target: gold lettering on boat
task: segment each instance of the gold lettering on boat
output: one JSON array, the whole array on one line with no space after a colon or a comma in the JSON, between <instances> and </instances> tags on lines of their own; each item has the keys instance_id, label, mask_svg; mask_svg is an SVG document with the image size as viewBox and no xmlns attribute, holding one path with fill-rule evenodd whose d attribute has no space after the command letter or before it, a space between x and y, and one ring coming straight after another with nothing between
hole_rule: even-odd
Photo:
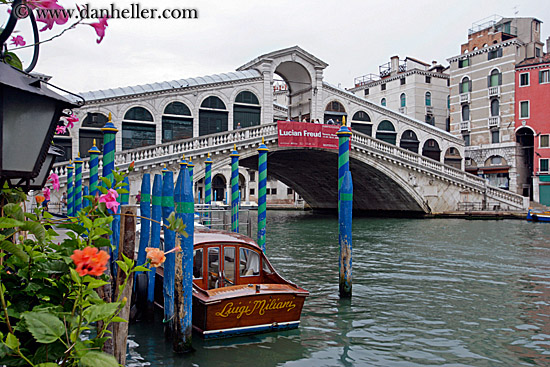
<instances>
[{"instance_id":1,"label":"gold lettering on boat","mask_svg":"<svg viewBox=\"0 0 550 367\"><path fill-rule=\"evenodd\" d=\"M279 310L285 310L288 312L295 308L296 304L292 301L282 301L278 298L268 300L264 299L260 300L248 301L248 305L242 305L240 301L236 306L233 302L226 303L221 311L216 312L214 315L225 318L233 316L239 319L244 315L247 316L251 316L256 312L262 316L268 311Z\"/></svg>"}]
</instances>

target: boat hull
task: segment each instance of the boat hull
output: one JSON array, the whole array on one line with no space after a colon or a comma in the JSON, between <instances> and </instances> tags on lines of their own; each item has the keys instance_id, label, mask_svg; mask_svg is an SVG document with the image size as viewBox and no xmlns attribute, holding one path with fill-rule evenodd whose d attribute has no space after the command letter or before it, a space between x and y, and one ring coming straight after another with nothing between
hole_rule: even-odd
<instances>
[{"instance_id":1,"label":"boat hull","mask_svg":"<svg viewBox=\"0 0 550 367\"><path fill-rule=\"evenodd\" d=\"M538 222L536 221L545 222L550 222L550 212L538 212L530 210L529 209L526 219L529 221Z\"/></svg>"}]
</instances>

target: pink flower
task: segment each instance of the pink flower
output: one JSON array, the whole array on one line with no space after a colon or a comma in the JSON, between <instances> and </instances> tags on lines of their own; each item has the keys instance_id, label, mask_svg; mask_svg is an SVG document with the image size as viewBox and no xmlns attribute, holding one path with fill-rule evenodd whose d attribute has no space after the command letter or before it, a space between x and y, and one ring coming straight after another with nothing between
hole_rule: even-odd
<instances>
[{"instance_id":1,"label":"pink flower","mask_svg":"<svg viewBox=\"0 0 550 367\"><path fill-rule=\"evenodd\" d=\"M17 35L19 36L13 36L11 42L12 40L12 45L19 46L25 46L26 44L26 43L21 35Z\"/></svg>"},{"instance_id":2,"label":"pink flower","mask_svg":"<svg viewBox=\"0 0 550 367\"><path fill-rule=\"evenodd\" d=\"M78 117L74 114L72 114L72 115L66 118L67 122L68 122L67 127L69 128L73 128L75 123L79 121Z\"/></svg>"},{"instance_id":3,"label":"pink flower","mask_svg":"<svg viewBox=\"0 0 550 367\"><path fill-rule=\"evenodd\" d=\"M52 173L49 178L50 179L47 179L52 181L52 187L56 192L59 191L60 187L59 178L57 174L53 173Z\"/></svg>"},{"instance_id":4,"label":"pink flower","mask_svg":"<svg viewBox=\"0 0 550 367\"><path fill-rule=\"evenodd\" d=\"M57 3L57 0L27 0L26 5L31 9L49 10L47 12L43 11L39 11L36 17L36 21L42 22L47 25L39 31L43 31L47 29L52 29L54 24L58 24L61 25L67 23L68 19L68 13L62 6Z\"/></svg>"},{"instance_id":5,"label":"pink flower","mask_svg":"<svg viewBox=\"0 0 550 367\"><path fill-rule=\"evenodd\" d=\"M94 28L99 38L97 41L98 45L102 41L105 35L105 29L108 25L107 22L108 16L103 16L105 17L100 18L98 23L94 23L88 24Z\"/></svg>"},{"instance_id":6,"label":"pink flower","mask_svg":"<svg viewBox=\"0 0 550 367\"><path fill-rule=\"evenodd\" d=\"M47 187L46 186L43 190L45 200L49 200L48 201L51 199L50 193L51 195L51 190Z\"/></svg>"},{"instance_id":7,"label":"pink flower","mask_svg":"<svg viewBox=\"0 0 550 367\"><path fill-rule=\"evenodd\" d=\"M111 209L114 212L116 212L120 203L117 202L118 193L113 189L109 189L107 194L104 194L99 197L99 202L104 202L107 208L107 209Z\"/></svg>"},{"instance_id":8,"label":"pink flower","mask_svg":"<svg viewBox=\"0 0 550 367\"><path fill-rule=\"evenodd\" d=\"M65 133L66 131L66 126L62 125L58 125L56 128L56 134L60 135Z\"/></svg>"}]
</instances>

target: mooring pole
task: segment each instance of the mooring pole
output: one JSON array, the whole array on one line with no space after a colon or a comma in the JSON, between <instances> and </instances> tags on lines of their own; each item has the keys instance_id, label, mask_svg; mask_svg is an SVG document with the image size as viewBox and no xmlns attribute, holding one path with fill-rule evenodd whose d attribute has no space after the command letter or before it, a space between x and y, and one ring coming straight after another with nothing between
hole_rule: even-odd
<instances>
[{"instance_id":1,"label":"mooring pole","mask_svg":"<svg viewBox=\"0 0 550 367\"><path fill-rule=\"evenodd\" d=\"M88 207L89 205L89 200L85 197L89 195L89 190L88 186L84 185L83 188L82 206L84 208Z\"/></svg>"},{"instance_id":2,"label":"mooring pole","mask_svg":"<svg viewBox=\"0 0 550 367\"><path fill-rule=\"evenodd\" d=\"M259 152L258 165L259 178L258 179L258 218L257 241L263 252L265 253L266 249L266 195L267 173L267 153L269 150L265 144L263 136L262 138L262 142L257 150Z\"/></svg>"},{"instance_id":3,"label":"mooring pole","mask_svg":"<svg viewBox=\"0 0 550 367\"><path fill-rule=\"evenodd\" d=\"M211 175L213 161L210 157L210 153L209 152L207 158L205 161L205 202L204 200L206 212L205 215L206 219L205 224L206 226L210 227L211 219L210 210L212 194Z\"/></svg>"},{"instance_id":4,"label":"mooring pole","mask_svg":"<svg viewBox=\"0 0 550 367\"><path fill-rule=\"evenodd\" d=\"M164 322L168 324L164 334L171 337L174 330L174 296L175 274L175 254L172 252L165 255L166 259L164 263L164 280L163 284L164 302ZM174 188L173 173L170 171L165 171L163 179L162 204L163 224L169 226L168 219L169 215L174 211ZM175 232L164 228L164 253L174 249L175 245Z\"/></svg>"},{"instance_id":5,"label":"mooring pole","mask_svg":"<svg viewBox=\"0 0 550 367\"><path fill-rule=\"evenodd\" d=\"M101 152L96 145L96 141L94 138L92 148L88 151L90 155L90 180L89 178L90 195L95 197L98 192L97 188L99 177L98 173L99 167L99 156Z\"/></svg>"},{"instance_id":6,"label":"mooring pole","mask_svg":"<svg viewBox=\"0 0 550 367\"><path fill-rule=\"evenodd\" d=\"M163 186L161 174L155 174L154 179L152 193L152 217L153 221L151 224L151 236L150 247L155 248L159 248L160 244L160 223L162 216L162 188ZM155 277L157 268L151 268L151 272L148 272L148 285L147 308L148 312L147 314L149 319L153 319L154 313L154 305Z\"/></svg>"},{"instance_id":7,"label":"mooring pole","mask_svg":"<svg viewBox=\"0 0 550 367\"><path fill-rule=\"evenodd\" d=\"M239 177L238 173L239 161L239 155L236 149L236 145L234 145L234 151L230 154L231 160L231 231L238 233L239 231Z\"/></svg>"},{"instance_id":8,"label":"mooring pole","mask_svg":"<svg viewBox=\"0 0 550 367\"><path fill-rule=\"evenodd\" d=\"M121 205L127 205L129 204L130 190L129 180L127 176L125 178L124 176L123 185L120 187L127 190L128 192L120 195L121 199Z\"/></svg>"},{"instance_id":9,"label":"mooring pole","mask_svg":"<svg viewBox=\"0 0 550 367\"><path fill-rule=\"evenodd\" d=\"M193 177L194 166L195 166L190 158L188 162L188 167L189 175L191 183L191 184L194 190L194 175Z\"/></svg>"},{"instance_id":10,"label":"mooring pole","mask_svg":"<svg viewBox=\"0 0 550 367\"><path fill-rule=\"evenodd\" d=\"M73 177L73 170L74 168L72 164L72 161L70 161L68 166L67 167L67 216L70 217L74 216L74 198Z\"/></svg>"},{"instance_id":11,"label":"mooring pole","mask_svg":"<svg viewBox=\"0 0 550 367\"><path fill-rule=\"evenodd\" d=\"M340 259L339 264L340 288L340 297L345 298L351 297L352 283L352 263L351 228L352 216L351 212L352 206L352 193L353 187L351 181L351 174L349 171L349 143L352 133L345 124L345 117L343 117L342 125L337 134L339 141L338 172L338 191L339 229ZM344 193L343 189L344 179L348 176L350 182ZM343 207L345 205L345 212Z\"/></svg>"},{"instance_id":12,"label":"mooring pole","mask_svg":"<svg viewBox=\"0 0 550 367\"><path fill-rule=\"evenodd\" d=\"M80 152L74 162L75 166L75 176L74 199L74 206L75 216L82 208L82 168L83 162L80 157Z\"/></svg>"},{"instance_id":13,"label":"mooring pole","mask_svg":"<svg viewBox=\"0 0 550 367\"><path fill-rule=\"evenodd\" d=\"M144 218L151 218L151 192L150 173L144 173L142 178L140 204L139 202L140 210L140 214L143 218L140 222L141 223L139 243L137 261L137 265L143 265L146 260L146 253L145 248L149 247L150 237L151 221ZM138 286L142 286L143 282L148 283L148 274L143 274L140 272L136 272L136 290L139 291ZM138 304L138 307L147 306L147 299L145 299L146 305ZM141 277L138 284L137 277ZM154 270L147 273L154 273ZM138 292L138 297L141 296ZM143 300L139 299L140 303Z\"/></svg>"},{"instance_id":14,"label":"mooring pole","mask_svg":"<svg viewBox=\"0 0 550 367\"><path fill-rule=\"evenodd\" d=\"M344 177L340 194L339 223L339 243L340 247L339 270L339 293L341 298L350 298L352 295L352 219L353 197L353 184L350 170L344 174Z\"/></svg>"}]
</instances>

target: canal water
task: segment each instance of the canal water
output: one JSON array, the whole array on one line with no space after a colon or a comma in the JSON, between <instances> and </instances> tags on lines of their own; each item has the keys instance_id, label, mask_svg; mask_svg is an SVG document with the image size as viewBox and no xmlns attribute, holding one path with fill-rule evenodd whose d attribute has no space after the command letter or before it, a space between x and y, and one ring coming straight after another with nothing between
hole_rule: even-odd
<instances>
[{"instance_id":1,"label":"canal water","mask_svg":"<svg viewBox=\"0 0 550 367\"><path fill-rule=\"evenodd\" d=\"M280 274L310 291L311 296L306 300L299 329L295 330L215 341L203 341L197 335L193 339L194 352L187 355L174 355L170 344L164 340L160 314L154 324L138 323L130 326L129 366L447 366L550 366L550 224L528 222L519 220L473 221L458 219L353 219L353 296L351 300L340 300L338 296L338 267L337 218L307 212L269 212L267 255Z\"/></svg>"}]
</instances>

